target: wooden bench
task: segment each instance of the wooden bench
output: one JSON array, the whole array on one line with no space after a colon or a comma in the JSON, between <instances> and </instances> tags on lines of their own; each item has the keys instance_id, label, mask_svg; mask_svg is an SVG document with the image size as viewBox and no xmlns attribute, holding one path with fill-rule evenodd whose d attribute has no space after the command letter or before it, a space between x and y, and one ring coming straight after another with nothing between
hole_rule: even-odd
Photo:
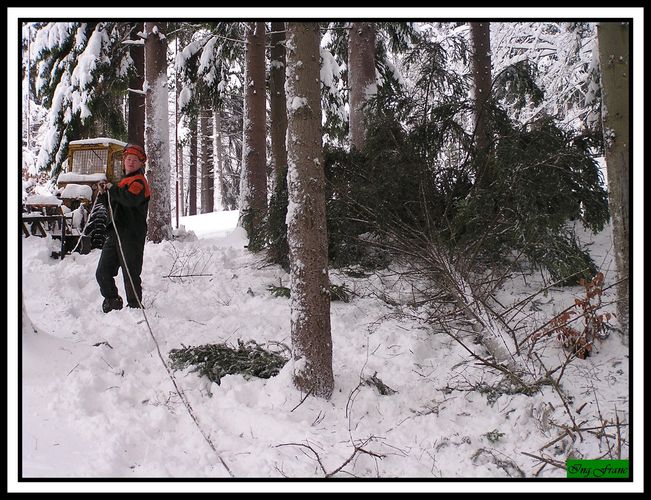
<instances>
[{"instance_id":1,"label":"wooden bench","mask_svg":"<svg viewBox=\"0 0 651 500\"><path fill-rule=\"evenodd\" d=\"M55 239L61 239L61 250L59 253L53 252L53 256L63 259L67 251L67 245L75 244L81 236L78 230L72 226L72 213L64 214L61 208L61 205L53 203L40 203L34 204L26 203L24 208L28 211L22 213L21 221L22 233L26 238L32 235L42 237L47 237L48 233Z\"/></svg>"},{"instance_id":2,"label":"wooden bench","mask_svg":"<svg viewBox=\"0 0 651 500\"><path fill-rule=\"evenodd\" d=\"M58 215L26 214L22 214L22 231L26 238L32 235L43 237L48 235L43 223L57 222L62 229L62 235L65 236L67 223L66 222L66 215L62 214ZM65 237L61 237L61 251L59 256L62 260L66 252L65 249ZM31 223L31 231L28 231L26 225Z\"/></svg>"}]
</instances>

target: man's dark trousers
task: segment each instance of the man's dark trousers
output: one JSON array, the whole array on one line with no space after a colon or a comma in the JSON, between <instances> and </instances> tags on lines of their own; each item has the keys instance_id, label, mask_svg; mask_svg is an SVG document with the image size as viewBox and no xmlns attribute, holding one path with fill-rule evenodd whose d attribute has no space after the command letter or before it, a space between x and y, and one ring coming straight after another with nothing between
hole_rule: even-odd
<instances>
[{"instance_id":1,"label":"man's dark trousers","mask_svg":"<svg viewBox=\"0 0 651 500\"><path fill-rule=\"evenodd\" d=\"M108 237L103 246L96 273L96 277L102 296L106 298L114 298L120 296L114 280L121 266L124 282L128 305L137 308L142 300L142 286L140 277L142 269L145 240L145 235L138 234L134 235L128 233L120 234L120 240L128 269L134 284L135 290L133 290L121 255L115 232L112 228L108 230Z\"/></svg>"}]
</instances>

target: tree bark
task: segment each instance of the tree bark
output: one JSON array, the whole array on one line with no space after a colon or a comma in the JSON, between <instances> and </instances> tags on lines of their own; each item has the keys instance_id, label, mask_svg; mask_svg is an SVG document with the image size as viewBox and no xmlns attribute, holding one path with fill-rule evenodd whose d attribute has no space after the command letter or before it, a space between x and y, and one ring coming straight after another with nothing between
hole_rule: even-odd
<instances>
[{"instance_id":1,"label":"tree bark","mask_svg":"<svg viewBox=\"0 0 651 500\"><path fill-rule=\"evenodd\" d=\"M490 22L470 22L473 44L472 65L475 95L475 136L478 162L477 167L477 185L488 186L491 181L489 151L492 143L489 122L489 110L488 105L490 98L492 81L491 70L490 41Z\"/></svg>"},{"instance_id":2,"label":"tree bark","mask_svg":"<svg viewBox=\"0 0 651 500\"><path fill-rule=\"evenodd\" d=\"M376 41L375 24L367 22L353 22L349 31L348 60L349 73L348 80L350 89L349 110L349 128L351 145L359 150L363 148L366 131L366 125L363 107L367 100L377 92L375 73L375 45Z\"/></svg>"},{"instance_id":3,"label":"tree bark","mask_svg":"<svg viewBox=\"0 0 651 500\"><path fill-rule=\"evenodd\" d=\"M197 139L198 129L196 116L190 116L189 131L190 137L189 180L188 184L189 196L189 215L197 215L197 173L198 153Z\"/></svg>"},{"instance_id":4,"label":"tree bark","mask_svg":"<svg viewBox=\"0 0 651 500\"><path fill-rule=\"evenodd\" d=\"M271 140L272 166L274 174L274 182L276 193L280 189L286 189L287 163L286 137L287 125L285 86L285 69L286 61L285 38L285 22L271 22L271 49L270 92L271 126Z\"/></svg>"},{"instance_id":5,"label":"tree bark","mask_svg":"<svg viewBox=\"0 0 651 500\"><path fill-rule=\"evenodd\" d=\"M202 172L201 195L201 213L210 213L214 211L214 177L213 132L212 113L210 109L203 109L201 112L201 166Z\"/></svg>"},{"instance_id":6,"label":"tree bark","mask_svg":"<svg viewBox=\"0 0 651 500\"><path fill-rule=\"evenodd\" d=\"M221 110L219 109L215 111L215 116L216 160L217 183L219 188L219 205L222 210L229 210L226 200L227 185L226 185L224 173L224 150L221 123Z\"/></svg>"},{"instance_id":7,"label":"tree bark","mask_svg":"<svg viewBox=\"0 0 651 500\"><path fill-rule=\"evenodd\" d=\"M259 228L267 206L267 195L265 122L266 118L264 22L249 22L247 32L244 109L243 120L243 138L240 198L240 218L239 225L245 228L250 238Z\"/></svg>"},{"instance_id":8,"label":"tree bark","mask_svg":"<svg viewBox=\"0 0 651 500\"><path fill-rule=\"evenodd\" d=\"M321 126L319 27L317 23L288 23L287 56L288 162L288 181L289 201L287 221L290 256L291 298L291 332L294 369L293 380L297 388L310 394L328 399L332 394L334 383L332 368L332 347L330 321L330 302L328 268L328 246L325 210L325 182Z\"/></svg>"},{"instance_id":9,"label":"tree bark","mask_svg":"<svg viewBox=\"0 0 651 500\"><path fill-rule=\"evenodd\" d=\"M184 158L183 145L179 143L176 147L177 149L178 161L179 171L178 169L179 198L178 200L180 212L180 216L183 217L187 215L187 207L185 201L184 185L185 181L184 168Z\"/></svg>"},{"instance_id":10,"label":"tree bark","mask_svg":"<svg viewBox=\"0 0 651 500\"><path fill-rule=\"evenodd\" d=\"M128 142L144 146L145 140L145 94L138 92L130 91L128 98ZM133 61L135 70L134 74L129 81L129 88L135 90L143 90L145 68L144 57L144 46L140 44L134 44L130 46L130 55ZM144 27L143 23L138 23L133 27L130 37L133 40L142 40L138 34L144 32Z\"/></svg>"},{"instance_id":11,"label":"tree bark","mask_svg":"<svg viewBox=\"0 0 651 500\"><path fill-rule=\"evenodd\" d=\"M274 225L272 229L273 238L268 249L268 254L271 262L280 264L283 268L287 269L289 264L286 219L288 198L287 191L287 150L286 146L287 124L287 112L285 88L286 75L285 22L272 22L271 50L270 89L272 167L274 174L274 189L272 199L269 206L269 222Z\"/></svg>"},{"instance_id":12,"label":"tree bark","mask_svg":"<svg viewBox=\"0 0 651 500\"><path fill-rule=\"evenodd\" d=\"M179 105L180 88L178 75L178 71L175 71L175 117L174 121L175 133L175 203L175 226L178 230L180 226L180 217L184 215L182 210L183 205L182 172L183 171L181 157L182 159L182 149L179 140L179 126L180 122ZM180 41L178 37L175 43L175 57L178 56L178 46Z\"/></svg>"},{"instance_id":13,"label":"tree bark","mask_svg":"<svg viewBox=\"0 0 651 500\"><path fill-rule=\"evenodd\" d=\"M236 210L239 206L240 198L240 193L239 189L242 183L237 181L241 179L241 164L236 163L234 159L242 158L242 141L237 138L229 136L228 147L227 161L224 166L228 165L228 172L230 172L234 180L229 193L229 199L231 208Z\"/></svg>"},{"instance_id":14,"label":"tree bark","mask_svg":"<svg viewBox=\"0 0 651 500\"><path fill-rule=\"evenodd\" d=\"M598 37L602 87L602 121L604 137L609 196L609 207L612 219L614 251L619 283L617 290L618 295L617 310L622 331L627 335L629 328L629 292L631 282L629 278L629 227L630 215L629 174L630 170L629 161L629 122L630 118L629 83L630 70L629 65L630 37L629 24L622 22L600 22L598 26Z\"/></svg>"},{"instance_id":15,"label":"tree bark","mask_svg":"<svg viewBox=\"0 0 651 500\"><path fill-rule=\"evenodd\" d=\"M148 233L149 240L157 243L171 238L172 233L171 216L170 183L169 130L167 75L167 41L165 35L166 23L155 23L148 22L144 25L146 35L145 48L145 76L147 92L145 101L146 123L145 131L146 147L148 159L148 178L152 194L149 204Z\"/></svg>"}]
</instances>

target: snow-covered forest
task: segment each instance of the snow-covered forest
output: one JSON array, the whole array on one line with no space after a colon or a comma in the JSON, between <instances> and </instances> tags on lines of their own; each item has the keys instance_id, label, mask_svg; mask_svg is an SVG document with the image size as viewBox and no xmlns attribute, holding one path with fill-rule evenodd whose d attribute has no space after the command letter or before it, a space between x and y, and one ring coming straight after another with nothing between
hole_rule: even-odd
<instances>
[{"instance_id":1,"label":"snow-covered forest","mask_svg":"<svg viewBox=\"0 0 651 500\"><path fill-rule=\"evenodd\" d=\"M9 259L9 372L10 405L8 477L13 491L94 491L100 479L120 491L175 491L293 491L296 479L318 480L314 491L476 491L598 491L638 491L642 478L641 351L640 308L629 277L635 247L640 258L641 228L630 229L635 172L642 142L636 125L642 63L633 49L640 42L641 8L578 12L568 17L440 17L435 9L413 18L317 17L309 22L269 9L269 21L186 15L93 18L72 13L59 21L27 9L14 11L15 46L16 116L8 128L20 168L20 198L9 211L22 206L22 218L51 202L82 236L90 227L96 201L67 184L75 144L141 144L147 152L146 174L151 191L142 277L144 308L104 312L95 273L101 245L71 245L67 254L52 232L41 237L25 222ZM566 481L568 459L624 461L633 473L624 482ZM68 206L63 186L77 201ZM121 273L115 280L124 297ZM14 327L10 311L20 311Z\"/></svg>"}]
</instances>

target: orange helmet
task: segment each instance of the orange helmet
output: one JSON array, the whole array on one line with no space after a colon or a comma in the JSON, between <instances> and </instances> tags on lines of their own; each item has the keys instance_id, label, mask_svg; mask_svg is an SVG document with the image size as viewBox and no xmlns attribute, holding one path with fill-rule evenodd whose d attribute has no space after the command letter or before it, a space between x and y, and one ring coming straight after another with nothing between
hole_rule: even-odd
<instances>
[{"instance_id":1,"label":"orange helmet","mask_svg":"<svg viewBox=\"0 0 651 500\"><path fill-rule=\"evenodd\" d=\"M144 148L138 145L134 144L127 144L124 149L123 154L125 156L128 154L132 154L136 156L142 163L146 162L147 157L145 153Z\"/></svg>"}]
</instances>

